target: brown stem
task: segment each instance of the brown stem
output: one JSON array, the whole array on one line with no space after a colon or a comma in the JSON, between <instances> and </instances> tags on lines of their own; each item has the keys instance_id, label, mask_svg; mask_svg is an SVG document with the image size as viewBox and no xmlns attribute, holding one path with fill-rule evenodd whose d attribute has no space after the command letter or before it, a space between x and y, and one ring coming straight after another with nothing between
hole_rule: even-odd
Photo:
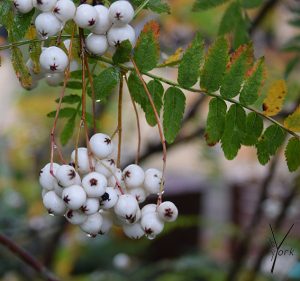
<instances>
[{"instance_id":1,"label":"brown stem","mask_svg":"<svg viewBox=\"0 0 300 281\"><path fill-rule=\"evenodd\" d=\"M152 108L154 112L155 118L157 122L158 129L160 137L163 150L163 156L162 161L163 159L162 179L161 183L160 190L158 197L157 204L158 206L162 201L162 197L164 185L164 179L166 166L167 154L166 143L159 117L158 113L155 106L151 95L143 78L133 58L131 58L134 68L138 76L139 80L140 80L147 95Z\"/></svg>"},{"instance_id":2,"label":"brown stem","mask_svg":"<svg viewBox=\"0 0 300 281\"><path fill-rule=\"evenodd\" d=\"M122 107L123 89L123 73L121 73L120 76L119 90L118 103L118 144L117 163L117 167L120 167L121 155L122 136Z\"/></svg>"},{"instance_id":3,"label":"brown stem","mask_svg":"<svg viewBox=\"0 0 300 281\"><path fill-rule=\"evenodd\" d=\"M141 137L140 122L138 113L136 105L134 101L130 92L129 90L129 93L134 110L136 118L137 127L138 133L138 144L136 156L135 163L137 166L139 162L140 151L141 143ZM128 88L128 80L126 75L124 75L127 86Z\"/></svg>"},{"instance_id":4,"label":"brown stem","mask_svg":"<svg viewBox=\"0 0 300 281\"><path fill-rule=\"evenodd\" d=\"M32 268L38 273L39 273L44 280L51 281L58 281L60 280L56 278L53 273L49 271L49 270L27 251L19 246L13 241L4 235L0 233L0 243L9 250L15 255L19 257L22 261Z\"/></svg>"}]
</instances>

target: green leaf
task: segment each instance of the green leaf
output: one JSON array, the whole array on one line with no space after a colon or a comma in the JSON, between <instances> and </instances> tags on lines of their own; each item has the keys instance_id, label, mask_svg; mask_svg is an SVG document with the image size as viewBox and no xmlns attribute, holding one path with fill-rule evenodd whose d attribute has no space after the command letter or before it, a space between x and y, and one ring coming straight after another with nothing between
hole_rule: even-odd
<instances>
[{"instance_id":1,"label":"green leaf","mask_svg":"<svg viewBox=\"0 0 300 281\"><path fill-rule=\"evenodd\" d=\"M283 129L279 126L275 124L270 126L265 130L258 143L256 144L257 152L258 159L261 164L264 165L269 161L271 156L275 154L277 150L282 144L284 141L285 137L285 133Z\"/></svg>"},{"instance_id":2,"label":"green leaf","mask_svg":"<svg viewBox=\"0 0 300 281\"><path fill-rule=\"evenodd\" d=\"M120 77L120 71L118 68L114 67L109 67L104 70L98 75L94 78L93 83L94 81L95 96L96 100L102 100L107 98L115 87L116 87L119 81ZM89 95L91 95L91 91L89 91Z\"/></svg>"},{"instance_id":3,"label":"green leaf","mask_svg":"<svg viewBox=\"0 0 300 281\"><path fill-rule=\"evenodd\" d=\"M232 104L226 115L224 132L221 139L222 146L225 156L229 161L235 158L241 146L242 141L244 137L246 122L246 114L244 109L240 105Z\"/></svg>"},{"instance_id":4,"label":"green leaf","mask_svg":"<svg viewBox=\"0 0 300 281\"><path fill-rule=\"evenodd\" d=\"M132 72L129 77L128 80L128 85L129 91L134 101L140 105L144 111L145 112L147 112L147 105L149 102L147 98L147 95L144 89L142 84L137 75L133 72Z\"/></svg>"},{"instance_id":5,"label":"green leaf","mask_svg":"<svg viewBox=\"0 0 300 281\"><path fill-rule=\"evenodd\" d=\"M205 135L206 141L209 146L212 146L216 144L221 138L223 134L224 130L225 123L225 119L227 108L226 104L222 99L218 98L212 98L209 104L209 111L207 119Z\"/></svg>"},{"instance_id":6,"label":"green leaf","mask_svg":"<svg viewBox=\"0 0 300 281\"><path fill-rule=\"evenodd\" d=\"M71 95L64 96L62 100L62 103L73 104L81 102L81 98L77 95L73 94L69 94ZM59 98L58 98L54 101L57 103L59 102Z\"/></svg>"},{"instance_id":7,"label":"green leaf","mask_svg":"<svg viewBox=\"0 0 300 281\"><path fill-rule=\"evenodd\" d=\"M227 2L229 1L227 0L196 0L193 7L193 11L201 11L209 9L214 8Z\"/></svg>"},{"instance_id":8,"label":"green leaf","mask_svg":"<svg viewBox=\"0 0 300 281\"><path fill-rule=\"evenodd\" d=\"M147 72L151 70L156 67L158 62L159 56L159 44L158 40L159 34L159 27L157 23L152 21L145 25L138 39L136 46L134 50L134 59L138 68L142 72Z\"/></svg>"},{"instance_id":9,"label":"green leaf","mask_svg":"<svg viewBox=\"0 0 300 281\"><path fill-rule=\"evenodd\" d=\"M258 140L258 139L262 133L263 129L263 120L261 116L254 112L250 112L247 116L246 121L246 125L245 134L242 143L244 145L251 146L256 144Z\"/></svg>"},{"instance_id":10,"label":"green leaf","mask_svg":"<svg viewBox=\"0 0 300 281\"><path fill-rule=\"evenodd\" d=\"M1 24L3 24L8 30L8 27L12 25L13 19L13 2L8 0L4 0L6 1L1 1L0 10L0 20Z\"/></svg>"},{"instance_id":11,"label":"green leaf","mask_svg":"<svg viewBox=\"0 0 300 281\"><path fill-rule=\"evenodd\" d=\"M172 143L175 139L180 129L184 111L185 109L185 102L186 98L182 91L178 88L174 87L169 87L165 93L164 98L163 126L164 134L167 142Z\"/></svg>"},{"instance_id":12,"label":"green leaf","mask_svg":"<svg viewBox=\"0 0 300 281\"><path fill-rule=\"evenodd\" d=\"M73 116L77 112L75 108L71 108L67 107L66 108L62 108L59 112L59 118L68 118ZM49 113L48 112L47 117L54 118L56 114L56 111L53 111Z\"/></svg>"},{"instance_id":13,"label":"green leaf","mask_svg":"<svg viewBox=\"0 0 300 281\"><path fill-rule=\"evenodd\" d=\"M238 49L236 53L237 55L232 63L230 67L227 71L225 75L221 86L220 91L221 96L228 98L232 98L239 94L244 77L245 76L248 65L248 59L250 55L249 53L250 49L249 46L243 46Z\"/></svg>"},{"instance_id":14,"label":"green leaf","mask_svg":"<svg viewBox=\"0 0 300 281\"><path fill-rule=\"evenodd\" d=\"M263 0L242 0L242 4L243 8L249 9L258 7L259 6L262 4Z\"/></svg>"},{"instance_id":15,"label":"green leaf","mask_svg":"<svg viewBox=\"0 0 300 281\"><path fill-rule=\"evenodd\" d=\"M132 50L132 46L129 40L124 40L126 41L122 41L120 45L117 48L112 58L114 63L116 64L128 62L130 59L131 52Z\"/></svg>"},{"instance_id":16,"label":"green leaf","mask_svg":"<svg viewBox=\"0 0 300 281\"><path fill-rule=\"evenodd\" d=\"M161 83L157 80L151 80L147 85L147 87L152 97L156 110L159 116L162 106L162 99L164 91L164 89ZM146 110L145 114L146 118L147 121L150 126L155 126L157 123L153 109L149 101L147 104L146 102Z\"/></svg>"},{"instance_id":17,"label":"green leaf","mask_svg":"<svg viewBox=\"0 0 300 281\"><path fill-rule=\"evenodd\" d=\"M164 13L170 13L170 7L166 2L159 0L150 0L148 4L145 6L154 12L161 14Z\"/></svg>"},{"instance_id":18,"label":"green leaf","mask_svg":"<svg viewBox=\"0 0 300 281\"><path fill-rule=\"evenodd\" d=\"M249 24L250 26L249 20L242 17L239 19L236 24L236 29L235 27L234 33L233 48L235 49L239 47L240 45L244 44L248 44L250 41L248 30L249 30Z\"/></svg>"},{"instance_id":19,"label":"green leaf","mask_svg":"<svg viewBox=\"0 0 300 281\"><path fill-rule=\"evenodd\" d=\"M242 18L240 2L234 2L232 3L231 3L224 13L219 26L219 30L218 34L221 35L223 35L232 31L235 30L237 22Z\"/></svg>"},{"instance_id":20,"label":"green leaf","mask_svg":"<svg viewBox=\"0 0 300 281\"><path fill-rule=\"evenodd\" d=\"M203 67L201 71L200 81L201 89L205 89L209 92L213 92L218 90L222 82L224 73L225 72L228 59L228 44L227 40L223 37L219 37L215 42L210 48L206 56L205 62Z\"/></svg>"},{"instance_id":21,"label":"green leaf","mask_svg":"<svg viewBox=\"0 0 300 281\"><path fill-rule=\"evenodd\" d=\"M62 145L66 145L67 143L73 135L75 127L76 114L69 119L68 120L60 136L60 140Z\"/></svg>"},{"instance_id":22,"label":"green leaf","mask_svg":"<svg viewBox=\"0 0 300 281\"><path fill-rule=\"evenodd\" d=\"M81 70L76 70L71 72L70 74L70 78L73 79L78 80L82 80L82 70L80 69Z\"/></svg>"},{"instance_id":23,"label":"green leaf","mask_svg":"<svg viewBox=\"0 0 300 281\"><path fill-rule=\"evenodd\" d=\"M290 138L285 150L285 155L288 167L290 172L296 171L300 165L300 141L298 138L294 137L292 138Z\"/></svg>"},{"instance_id":24,"label":"green leaf","mask_svg":"<svg viewBox=\"0 0 300 281\"><path fill-rule=\"evenodd\" d=\"M34 13L34 9L28 13L24 14L18 13L14 16L13 23L11 30L8 26L9 33L9 36L12 42L13 41L19 41L23 39L30 26L32 18Z\"/></svg>"},{"instance_id":25,"label":"green leaf","mask_svg":"<svg viewBox=\"0 0 300 281\"><path fill-rule=\"evenodd\" d=\"M199 77L200 71L200 64L202 60L203 56L203 41L199 33L197 33L192 43L183 56L178 69L178 83L182 86L186 88L192 87L197 81Z\"/></svg>"},{"instance_id":26,"label":"green leaf","mask_svg":"<svg viewBox=\"0 0 300 281\"><path fill-rule=\"evenodd\" d=\"M260 89L261 89L264 78L264 58L260 58L256 63L253 70L252 74L248 77L244 83L242 91L241 91L239 99L242 104L247 105L252 105L258 98Z\"/></svg>"},{"instance_id":27,"label":"green leaf","mask_svg":"<svg viewBox=\"0 0 300 281\"><path fill-rule=\"evenodd\" d=\"M66 87L66 88L73 89L81 89L82 87L82 82L76 81L68 81Z\"/></svg>"}]
</instances>

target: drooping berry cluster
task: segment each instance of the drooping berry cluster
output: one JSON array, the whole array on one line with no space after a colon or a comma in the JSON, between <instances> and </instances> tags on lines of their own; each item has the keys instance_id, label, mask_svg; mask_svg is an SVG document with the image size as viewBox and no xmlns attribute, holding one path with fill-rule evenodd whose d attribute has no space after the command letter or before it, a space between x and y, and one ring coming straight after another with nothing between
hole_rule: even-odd
<instances>
[{"instance_id":1,"label":"drooping berry cluster","mask_svg":"<svg viewBox=\"0 0 300 281\"><path fill-rule=\"evenodd\" d=\"M38 35L43 38L56 35L63 30L65 23L70 20L74 20L78 27L92 31L87 37L85 41L85 47L91 54L98 55L102 55L108 50L109 46L116 47L123 41L128 40L134 45L135 39L135 31L129 24L134 16L134 10L131 4L125 0L120 0L112 3L109 9L103 5L98 5L94 6L87 4L82 4L76 7L72 0L14 0L14 7L21 13L29 13L34 7L42 12L35 18L35 25ZM33 77L37 80L45 77L48 84L52 86L58 85L62 81L64 77L63 73L68 65L68 56L60 47L52 46L48 48L44 48L40 57L40 63L42 70L41 75L35 75L33 68L33 64L31 60L28 61L27 65ZM67 50L70 43L69 40L64 44ZM72 70L77 70L74 66Z\"/></svg>"},{"instance_id":2,"label":"drooping berry cluster","mask_svg":"<svg viewBox=\"0 0 300 281\"><path fill-rule=\"evenodd\" d=\"M90 138L90 152L86 147L81 147L71 153L71 165L48 164L41 170L39 181L42 188L43 203L50 214L64 216L71 223L77 225L90 236L107 233L114 224L122 227L125 235L133 239L138 239L145 235L150 239L154 238L164 229L164 222L170 222L176 220L178 213L176 206L171 201L166 201L158 205L154 204L147 204L141 210L140 206L149 194L159 194L162 182L162 174L159 170L151 168L145 171L139 166L135 164L129 165L122 171L116 167L114 159L110 158L114 151L114 146L109 136L98 132Z\"/></svg>"}]
</instances>

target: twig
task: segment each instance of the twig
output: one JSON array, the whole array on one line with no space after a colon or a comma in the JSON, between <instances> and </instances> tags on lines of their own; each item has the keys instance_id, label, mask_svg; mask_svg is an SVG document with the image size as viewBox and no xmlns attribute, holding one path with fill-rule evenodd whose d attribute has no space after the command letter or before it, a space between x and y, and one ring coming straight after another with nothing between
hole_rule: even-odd
<instances>
[{"instance_id":1,"label":"twig","mask_svg":"<svg viewBox=\"0 0 300 281\"><path fill-rule=\"evenodd\" d=\"M38 273L39 273L44 280L51 281L60 281L54 275L51 271L50 271L34 257L28 252L24 249L19 246L13 241L4 235L0 233L0 243L16 256L18 257L25 263L32 268Z\"/></svg>"},{"instance_id":2,"label":"twig","mask_svg":"<svg viewBox=\"0 0 300 281\"><path fill-rule=\"evenodd\" d=\"M157 124L160 137L163 151L163 156L162 161L163 159L162 178L160 187L160 191L158 196L157 205L158 205L162 202L162 198L164 186L164 181L166 166L167 154L166 143L161 124L159 116L154 103L151 95L143 78L133 58L131 58L131 61L137 74L139 79L141 82L146 93L154 113Z\"/></svg>"},{"instance_id":3,"label":"twig","mask_svg":"<svg viewBox=\"0 0 300 281\"><path fill-rule=\"evenodd\" d=\"M123 73L121 73L120 76L119 90L118 101L118 143L117 162L117 167L120 167L121 155L122 137L122 107L123 89Z\"/></svg>"}]
</instances>

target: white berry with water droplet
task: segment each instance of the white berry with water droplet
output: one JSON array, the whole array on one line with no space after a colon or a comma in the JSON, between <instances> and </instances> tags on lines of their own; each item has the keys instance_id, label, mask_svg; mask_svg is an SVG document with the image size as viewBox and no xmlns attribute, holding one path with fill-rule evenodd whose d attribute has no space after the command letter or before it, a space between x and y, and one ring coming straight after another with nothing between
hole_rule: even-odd
<instances>
[{"instance_id":1,"label":"white berry with water droplet","mask_svg":"<svg viewBox=\"0 0 300 281\"><path fill-rule=\"evenodd\" d=\"M140 223L138 221L137 223L131 224L123 225L123 230L126 236L132 239L139 239L145 235L144 231Z\"/></svg>"}]
</instances>

